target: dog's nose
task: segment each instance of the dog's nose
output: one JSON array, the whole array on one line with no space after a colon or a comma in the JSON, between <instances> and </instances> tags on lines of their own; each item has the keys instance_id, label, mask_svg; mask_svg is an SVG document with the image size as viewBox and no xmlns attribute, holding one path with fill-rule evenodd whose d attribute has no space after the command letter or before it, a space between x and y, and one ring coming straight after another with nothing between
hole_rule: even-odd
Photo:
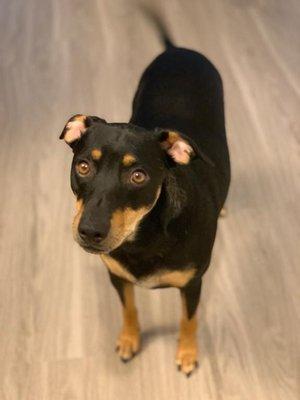
<instances>
[{"instance_id":1,"label":"dog's nose","mask_svg":"<svg viewBox=\"0 0 300 400\"><path fill-rule=\"evenodd\" d=\"M100 229L98 229L91 227L83 226L78 228L79 236L85 241L90 241L96 243L100 243L101 241L105 236L104 232L101 232Z\"/></svg>"}]
</instances>

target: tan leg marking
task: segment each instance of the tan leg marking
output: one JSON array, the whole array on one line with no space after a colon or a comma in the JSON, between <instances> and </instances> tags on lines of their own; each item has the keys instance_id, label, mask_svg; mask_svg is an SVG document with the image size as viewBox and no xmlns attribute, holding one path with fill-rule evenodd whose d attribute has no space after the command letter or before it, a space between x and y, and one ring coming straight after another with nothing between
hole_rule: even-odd
<instances>
[{"instance_id":1,"label":"tan leg marking","mask_svg":"<svg viewBox=\"0 0 300 400\"><path fill-rule=\"evenodd\" d=\"M118 354L123 361L128 361L136 354L140 347L140 332L137 313L134 300L134 289L132 283L124 283L124 294L123 317L123 326L116 344L116 350Z\"/></svg>"},{"instance_id":2,"label":"tan leg marking","mask_svg":"<svg viewBox=\"0 0 300 400\"><path fill-rule=\"evenodd\" d=\"M179 341L178 344L176 358L176 363L179 369L188 376L189 376L197 366L198 352L196 331L197 333L197 323L196 314L190 319L188 319L185 299L182 295L182 317L180 325Z\"/></svg>"}]
</instances>

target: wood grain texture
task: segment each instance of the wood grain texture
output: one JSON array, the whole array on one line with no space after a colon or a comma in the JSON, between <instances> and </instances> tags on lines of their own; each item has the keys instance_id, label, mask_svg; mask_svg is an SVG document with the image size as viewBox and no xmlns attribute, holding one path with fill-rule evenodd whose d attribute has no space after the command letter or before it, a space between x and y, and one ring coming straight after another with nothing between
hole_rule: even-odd
<instances>
[{"instance_id":1,"label":"wood grain texture","mask_svg":"<svg viewBox=\"0 0 300 400\"><path fill-rule=\"evenodd\" d=\"M224 78L227 124L233 170L233 178L228 204L229 214L220 223L211 267L204 279L202 300L198 315L201 368L188 380L177 372L174 363L180 311L180 297L176 289L150 291L137 289L137 301L142 329L143 351L129 364L122 364L113 351L121 323L121 307L99 258L84 253L72 240L71 221L75 206L69 185L70 150L57 138L67 119L76 112L98 115L110 121L125 121L129 118L132 97L141 73L146 66L162 49L155 30L144 18L133 0L41 1L0 0L1 95L0 172L1 194L0 227L0 400L114 400L118 399L169 400L201 399L224 400L299 400L300 364L300 333L299 270L300 206L299 113L300 75L299 27L300 5L297 0L239 0L210 1L188 0L152 1L166 22L177 44L204 52L216 65Z\"/></svg>"}]
</instances>

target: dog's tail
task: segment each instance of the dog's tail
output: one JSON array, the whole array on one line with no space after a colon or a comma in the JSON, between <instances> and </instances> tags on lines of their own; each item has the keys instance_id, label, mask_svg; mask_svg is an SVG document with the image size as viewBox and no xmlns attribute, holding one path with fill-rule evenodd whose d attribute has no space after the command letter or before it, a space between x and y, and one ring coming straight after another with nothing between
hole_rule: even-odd
<instances>
[{"instance_id":1,"label":"dog's tail","mask_svg":"<svg viewBox=\"0 0 300 400\"><path fill-rule=\"evenodd\" d=\"M159 33L161 40L163 43L166 49L176 48L171 39L168 31L165 25L162 21L158 14L155 11L144 5L141 7L144 14L152 23L155 27Z\"/></svg>"}]
</instances>

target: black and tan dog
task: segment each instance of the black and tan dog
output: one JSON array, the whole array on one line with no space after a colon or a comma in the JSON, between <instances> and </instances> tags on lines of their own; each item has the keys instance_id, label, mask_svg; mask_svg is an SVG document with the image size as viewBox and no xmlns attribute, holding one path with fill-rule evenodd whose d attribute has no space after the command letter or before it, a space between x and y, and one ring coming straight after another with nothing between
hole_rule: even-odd
<instances>
[{"instance_id":1,"label":"black and tan dog","mask_svg":"<svg viewBox=\"0 0 300 400\"><path fill-rule=\"evenodd\" d=\"M87 251L100 255L109 272L111 282L116 289L122 302L124 319L123 327L117 342L117 351L122 360L129 360L140 348L140 331L134 299L134 284L150 288L175 287L180 289L182 301L182 315L176 361L180 369L189 376L197 364L196 311L200 296L202 277L209 265L216 232L218 218L227 194L230 177L229 159L225 131L222 83L219 74L213 65L202 55L194 51L175 47L162 30L162 35L167 49L152 62L143 75L134 99L132 116L129 123L108 123L99 117L82 115L75 115L67 123L61 135L74 151L71 174L71 187L77 198L77 213L74 219L73 228L75 240Z\"/></svg>"}]
</instances>

